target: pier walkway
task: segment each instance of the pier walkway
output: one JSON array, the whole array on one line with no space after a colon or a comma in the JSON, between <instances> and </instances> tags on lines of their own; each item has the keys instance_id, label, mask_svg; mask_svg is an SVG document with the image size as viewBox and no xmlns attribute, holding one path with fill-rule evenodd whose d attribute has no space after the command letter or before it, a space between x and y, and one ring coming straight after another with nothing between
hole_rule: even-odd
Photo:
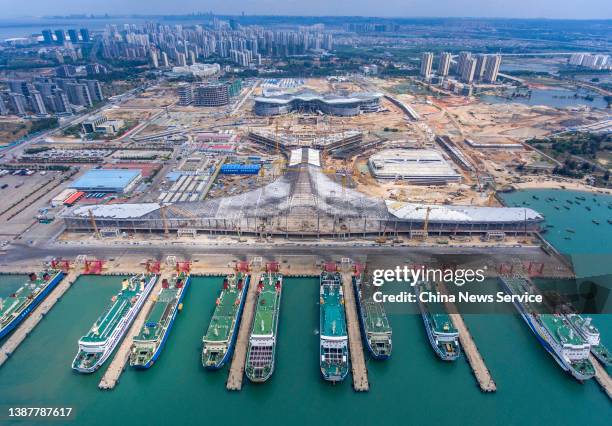
<instances>
[{"instance_id":1,"label":"pier walkway","mask_svg":"<svg viewBox=\"0 0 612 426\"><path fill-rule=\"evenodd\" d=\"M174 271L170 271L161 273L154 286L142 307L120 345L112 361L105 372L98 386L101 390L110 390L114 388L118 382L120 377L126 366L129 359L131 347L133 343L133 339L140 331L147 317L155 302L155 296L160 290L162 286L162 282L164 278L169 280Z\"/></svg>"},{"instance_id":2,"label":"pier walkway","mask_svg":"<svg viewBox=\"0 0 612 426\"><path fill-rule=\"evenodd\" d=\"M356 305L355 294L353 290L352 277L352 273L342 273L343 287L349 344L353 382L353 386L356 391L364 392L369 390L369 386L368 375L366 366L358 314Z\"/></svg>"},{"instance_id":3,"label":"pier walkway","mask_svg":"<svg viewBox=\"0 0 612 426\"><path fill-rule=\"evenodd\" d=\"M455 327L459 333L460 342L469 364L480 387L483 392L496 392L496 385L472 337L460 314L458 313L455 305L447 303L446 306L450 317ZM446 286L441 282L438 287L442 294L448 294Z\"/></svg>"},{"instance_id":4,"label":"pier walkway","mask_svg":"<svg viewBox=\"0 0 612 426\"><path fill-rule=\"evenodd\" d=\"M260 278L261 274L251 274L251 278L244 306L233 355L226 386L227 390L240 391L242 386L251 328L256 306L257 294L257 284Z\"/></svg>"},{"instance_id":5,"label":"pier walkway","mask_svg":"<svg viewBox=\"0 0 612 426\"><path fill-rule=\"evenodd\" d=\"M10 356L18 347L64 294L69 289L79 276L81 272L74 271L70 271L62 280L47 296L28 316L13 332L0 349L0 367L5 363Z\"/></svg>"},{"instance_id":6,"label":"pier walkway","mask_svg":"<svg viewBox=\"0 0 612 426\"><path fill-rule=\"evenodd\" d=\"M612 380L606 370L592 354L590 354L589 358L595 369L596 375L595 373L595 378L600 385L603 391L607 394L610 399L612 399Z\"/></svg>"}]
</instances>

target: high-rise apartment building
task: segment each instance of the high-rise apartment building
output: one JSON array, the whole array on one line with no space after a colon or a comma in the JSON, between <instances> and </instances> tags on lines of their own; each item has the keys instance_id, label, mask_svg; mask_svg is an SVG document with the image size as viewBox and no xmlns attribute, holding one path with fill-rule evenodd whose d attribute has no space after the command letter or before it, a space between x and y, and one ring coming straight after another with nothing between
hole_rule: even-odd
<instances>
[{"instance_id":1,"label":"high-rise apartment building","mask_svg":"<svg viewBox=\"0 0 612 426\"><path fill-rule=\"evenodd\" d=\"M427 79L431 76L432 72L433 57L433 53L429 52L424 52L421 58L421 62L420 75L426 79Z\"/></svg>"},{"instance_id":2,"label":"high-rise apartment building","mask_svg":"<svg viewBox=\"0 0 612 426\"><path fill-rule=\"evenodd\" d=\"M477 62L475 58L469 57L464 61L463 65L463 69L461 74L461 78L464 83L470 84L473 82L476 68L476 62Z\"/></svg>"},{"instance_id":3,"label":"high-rise apartment building","mask_svg":"<svg viewBox=\"0 0 612 426\"><path fill-rule=\"evenodd\" d=\"M452 56L450 53L446 52L441 52L439 56L439 61L437 73L440 76L448 76L451 62Z\"/></svg>"},{"instance_id":4,"label":"high-rise apartment building","mask_svg":"<svg viewBox=\"0 0 612 426\"><path fill-rule=\"evenodd\" d=\"M488 58L484 75L484 81L489 83L493 83L496 81L498 74L501 62L501 55L493 55Z\"/></svg>"}]
</instances>

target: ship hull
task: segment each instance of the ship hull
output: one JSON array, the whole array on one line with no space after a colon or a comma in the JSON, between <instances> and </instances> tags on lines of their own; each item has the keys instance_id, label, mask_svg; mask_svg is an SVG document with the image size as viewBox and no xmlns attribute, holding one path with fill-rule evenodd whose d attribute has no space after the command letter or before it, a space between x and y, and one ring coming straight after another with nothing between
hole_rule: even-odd
<instances>
[{"instance_id":1,"label":"ship hull","mask_svg":"<svg viewBox=\"0 0 612 426\"><path fill-rule=\"evenodd\" d=\"M262 383L266 381L273 375L275 368L275 364L276 348L278 336L278 327L280 320L280 310L282 295L282 278L281 281L281 286L279 292L275 326L274 335L274 342L272 348L272 355L270 367L270 371L265 376L259 377L254 376L250 374L245 371L246 375L252 383Z\"/></svg>"},{"instance_id":2,"label":"ship hull","mask_svg":"<svg viewBox=\"0 0 612 426\"><path fill-rule=\"evenodd\" d=\"M142 370L150 368L156 362L160 355L165 345L166 341L173 326L178 310L179 306L182 302L190 283L190 277L187 277L180 295L167 328L162 336L160 344L158 345L151 358L147 363L143 364L134 364L133 367Z\"/></svg>"},{"instance_id":3,"label":"ship hull","mask_svg":"<svg viewBox=\"0 0 612 426\"><path fill-rule=\"evenodd\" d=\"M320 303L319 308L320 321L319 328L320 332L319 337L320 344L319 349L320 370L323 380L334 383L343 381L348 374L349 366L349 355L347 341L342 348L343 362L338 362L334 363L336 373L329 368L325 368L322 361L325 347L325 340L322 334L324 329L324 325L322 321L321 313L323 308ZM321 276L320 288L323 288L323 281ZM341 283L338 286L338 291L342 290Z\"/></svg>"},{"instance_id":4,"label":"ship hull","mask_svg":"<svg viewBox=\"0 0 612 426\"><path fill-rule=\"evenodd\" d=\"M42 292L38 294L30 304L14 319L1 330L0 331L0 340L7 335L19 325L46 297L59 283L63 278L65 274L63 272L59 272L49 283Z\"/></svg>"},{"instance_id":5,"label":"ship hull","mask_svg":"<svg viewBox=\"0 0 612 426\"><path fill-rule=\"evenodd\" d=\"M361 332L363 337L362 339L368 350L372 358L376 360L386 360L391 357L391 353L382 354L374 348L368 334L365 322L365 314L360 293L357 282L356 280L353 280L353 288L357 302L358 311L359 315L359 320Z\"/></svg>"},{"instance_id":6,"label":"ship hull","mask_svg":"<svg viewBox=\"0 0 612 426\"><path fill-rule=\"evenodd\" d=\"M102 356L91 367L83 367L78 364L78 352L73 362L72 369L78 372L88 374L94 372L104 364L108 358L113 352L116 347L126 334L145 301L152 290L158 277L154 276L149 281L145 287L139 299L129 311L126 317L126 321L118 327L118 331L113 332L112 336L109 338L110 342L104 347Z\"/></svg>"},{"instance_id":7,"label":"ship hull","mask_svg":"<svg viewBox=\"0 0 612 426\"><path fill-rule=\"evenodd\" d=\"M419 302L419 307L421 315L426 331L430 344L435 353L441 360L446 361L454 361L459 358L461 353L458 345L456 346L457 350L455 353L451 354L441 350L432 331L433 325L430 321L428 314L423 306L421 302Z\"/></svg>"},{"instance_id":8,"label":"ship hull","mask_svg":"<svg viewBox=\"0 0 612 426\"><path fill-rule=\"evenodd\" d=\"M232 356L235 344L237 337L237 331L240 323L245 301L249 286L250 282L250 275L247 275L245 278L244 286L242 290L243 292L237 314L237 317L232 330L227 349L222 359L216 363L211 365L204 365L204 368L208 370L218 370L222 368Z\"/></svg>"},{"instance_id":9,"label":"ship hull","mask_svg":"<svg viewBox=\"0 0 612 426\"><path fill-rule=\"evenodd\" d=\"M583 381L592 378L592 376L586 376L575 370L572 365L561 356L556 351L543 335L542 326L538 324L536 320L531 313L526 312L522 304L516 301L513 302L513 303L521 316L539 342L544 348L553 358L562 369L573 376L576 380ZM512 291L503 280L500 280L503 288L508 294L513 295Z\"/></svg>"}]
</instances>

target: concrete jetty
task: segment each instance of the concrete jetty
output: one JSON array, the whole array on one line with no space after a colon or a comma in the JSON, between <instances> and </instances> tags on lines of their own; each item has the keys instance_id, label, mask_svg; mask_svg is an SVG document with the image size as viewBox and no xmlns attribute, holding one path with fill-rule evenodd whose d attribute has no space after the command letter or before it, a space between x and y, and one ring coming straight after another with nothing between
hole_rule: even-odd
<instances>
[{"instance_id":1,"label":"concrete jetty","mask_svg":"<svg viewBox=\"0 0 612 426\"><path fill-rule=\"evenodd\" d=\"M364 392L369 390L368 372L366 367L358 315L357 310L355 296L353 289L351 273L343 273L342 276L345 306L349 344L353 382L353 387L355 391Z\"/></svg>"},{"instance_id":2,"label":"concrete jetty","mask_svg":"<svg viewBox=\"0 0 612 426\"><path fill-rule=\"evenodd\" d=\"M233 355L226 386L227 390L237 391L241 390L244 374L246 359L251 328L256 306L257 294L257 284L260 278L261 274L251 274L251 278L248 289L244 306Z\"/></svg>"},{"instance_id":3,"label":"concrete jetty","mask_svg":"<svg viewBox=\"0 0 612 426\"><path fill-rule=\"evenodd\" d=\"M135 319L120 345L111 363L105 372L98 386L101 390L112 390L117 384L121 375L125 368L129 359L131 347L133 343L133 339L140 331L147 317L155 302L155 297L153 296L161 290L163 278L170 280L173 271L162 273L158 278L152 290Z\"/></svg>"},{"instance_id":4,"label":"concrete jetty","mask_svg":"<svg viewBox=\"0 0 612 426\"><path fill-rule=\"evenodd\" d=\"M450 303L446 303L447 310L452 321L459 334L459 339L468 362L472 369L475 377L480 387L483 392L496 392L496 385L472 337L460 314L458 313L455 305ZM438 286L441 293L448 294L446 286L441 282Z\"/></svg>"},{"instance_id":5,"label":"concrete jetty","mask_svg":"<svg viewBox=\"0 0 612 426\"><path fill-rule=\"evenodd\" d=\"M81 272L74 271L70 271L63 279L13 332L0 349L0 367L6 362L9 357L19 346L26 338L29 334L38 324L76 280Z\"/></svg>"},{"instance_id":6,"label":"concrete jetty","mask_svg":"<svg viewBox=\"0 0 612 426\"><path fill-rule=\"evenodd\" d=\"M595 373L595 378L600 385L603 391L607 394L610 399L612 399L612 380L606 370L592 354L590 354L589 358L595 369L596 375Z\"/></svg>"}]
</instances>

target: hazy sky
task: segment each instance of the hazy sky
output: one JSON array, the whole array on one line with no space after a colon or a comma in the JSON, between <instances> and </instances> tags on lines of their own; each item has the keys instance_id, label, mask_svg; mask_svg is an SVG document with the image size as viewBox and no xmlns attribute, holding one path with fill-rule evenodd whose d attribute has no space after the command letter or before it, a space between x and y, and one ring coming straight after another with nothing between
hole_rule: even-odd
<instances>
[{"instance_id":1,"label":"hazy sky","mask_svg":"<svg viewBox=\"0 0 612 426\"><path fill-rule=\"evenodd\" d=\"M266 15L337 15L401 17L435 16L535 18L604 19L612 19L612 0L606 0L207 0L44 0L0 0L0 18L78 13L111 14L173 14L190 13L196 11L224 14L236 14L240 13Z\"/></svg>"}]
</instances>

